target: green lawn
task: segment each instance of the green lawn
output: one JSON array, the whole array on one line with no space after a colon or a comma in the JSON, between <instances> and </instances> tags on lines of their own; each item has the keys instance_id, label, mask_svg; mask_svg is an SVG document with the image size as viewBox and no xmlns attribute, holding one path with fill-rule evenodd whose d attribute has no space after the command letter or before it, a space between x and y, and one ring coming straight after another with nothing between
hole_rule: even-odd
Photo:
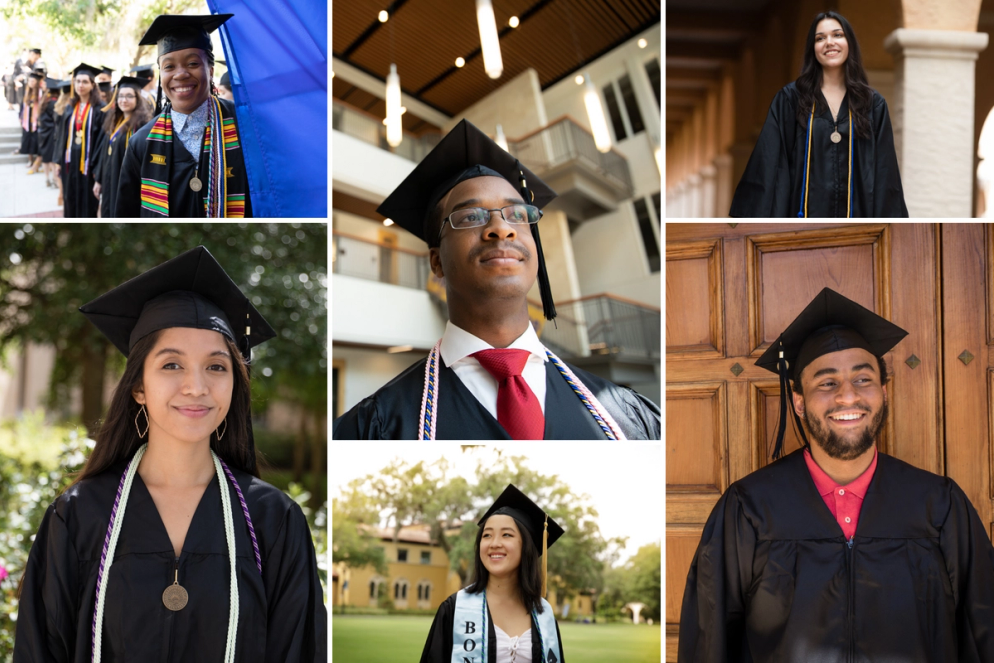
<instances>
[{"instance_id":1,"label":"green lawn","mask_svg":"<svg viewBox=\"0 0 994 663\"><path fill-rule=\"evenodd\" d=\"M339 615L332 615L332 630L333 658L336 663L415 663L419 660L432 620L428 617ZM561 622L560 629L563 641L564 657L567 663L658 663L661 659L661 631L658 625L653 626L622 624L589 625Z\"/></svg>"}]
</instances>

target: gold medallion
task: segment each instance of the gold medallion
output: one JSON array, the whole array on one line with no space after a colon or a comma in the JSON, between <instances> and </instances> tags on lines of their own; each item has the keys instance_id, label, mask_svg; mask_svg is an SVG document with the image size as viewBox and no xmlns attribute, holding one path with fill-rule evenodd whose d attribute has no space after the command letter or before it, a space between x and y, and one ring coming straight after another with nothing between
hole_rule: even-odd
<instances>
[{"instance_id":1,"label":"gold medallion","mask_svg":"<svg viewBox=\"0 0 994 663\"><path fill-rule=\"evenodd\" d=\"M191 189L195 192L199 192L202 188L202 182L199 178L195 176L195 177L191 179L189 185Z\"/></svg>"},{"instance_id":2,"label":"gold medallion","mask_svg":"<svg viewBox=\"0 0 994 663\"><path fill-rule=\"evenodd\" d=\"M166 608L172 611L178 611L183 609L188 603L188 594L186 590L178 584L178 569L176 569L176 576L173 584L167 587L162 594L162 601Z\"/></svg>"},{"instance_id":3,"label":"gold medallion","mask_svg":"<svg viewBox=\"0 0 994 663\"><path fill-rule=\"evenodd\" d=\"M112 153L112 146L109 146L108 149L107 154L110 156Z\"/></svg>"},{"instance_id":4,"label":"gold medallion","mask_svg":"<svg viewBox=\"0 0 994 663\"><path fill-rule=\"evenodd\" d=\"M837 131L834 131L831 135L830 137L832 142L836 144L840 142L842 138L841 134Z\"/></svg>"},{"instance_id":5,"label":"gold medallion","mask_svg":"<svg viewBox=\"0 0 994 663\"><path fill-rule=\"evenodd\" d=\"M76 145L80 145L82 144L82 140L81 136L77 135L75 139L75 143Z\"/></svg>"}]
</instances>

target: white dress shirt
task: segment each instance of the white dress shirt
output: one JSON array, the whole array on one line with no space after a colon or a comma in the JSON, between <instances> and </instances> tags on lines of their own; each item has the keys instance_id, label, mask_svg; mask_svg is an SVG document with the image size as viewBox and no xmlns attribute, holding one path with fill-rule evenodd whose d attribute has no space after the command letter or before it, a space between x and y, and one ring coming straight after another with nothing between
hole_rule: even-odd
<instances>
[{"instance_id":1,"label":"white dress shirt","mask_svg":"<svg viewBox=\"0 0 994 663\"><path fill-rule=\"evenodd\" d=\"M497 419L497 407L498 383L472 354L480 350L493 349L491 345L448 321L441 341L440 354L446 366L451 368L467 388L493 417ZM522 373L523 378L536 397L544 414L545 410L546 378L545 362L548 361L545 349L530 323L524 332L507 348L527 350L530 354Z\"/></svg>"},{"instance_id":2,"label":"white dress shirt","mask_svg":"<svg viewBox=\"0 0 994 663\"><path fill-rule=\"evenodd\" d=\"M511 637L494 623L497 643L497 650L496 663L532 663L532 630L529 629L519 636Z\"/></svg>"}]
</instances>

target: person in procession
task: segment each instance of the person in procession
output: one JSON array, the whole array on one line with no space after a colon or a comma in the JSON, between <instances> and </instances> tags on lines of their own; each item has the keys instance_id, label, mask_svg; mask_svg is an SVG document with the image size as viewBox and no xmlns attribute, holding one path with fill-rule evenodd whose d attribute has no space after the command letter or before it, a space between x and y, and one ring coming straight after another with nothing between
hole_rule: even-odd
<instances>
[{"instance_id":1,"label":"person in procession","mask_svg":"<svg viewBox=\"0 0 994 663\"><path fill-rule=\"evenodd\" d=\"M43 86L44 74L34 70L28 77L21 104L20 121L22 132L19 154L23 155L28 157L28 174L33 174L41 171L41 160L38 139L38 125L46 94Z\"/></svg>"},{"instance_id":2,"label":"person in procession","mask_svg":"<svg viewBox=\"0 0 994 663\"><path fill-rule=\"evenodd\" d=\"M102 107L94 78L101 70L83 62L72 71L72 92L69 105L63 118L62 143L56 147L62 152L62 172L64 196L64 218L97 218L99 209L99 200L93 195L94 173L96 162L96 149L102 139L103 127Z\"/></svg>"},{"instance_id":3,"label":"person in procession","mask_svg":"<svg viewBox=\"0 0 994 663\"><path fill-rule=\"evenodd\" d=\"M449 663L466 659L488 663L513 663L523 661L538 663L560 663L564 661L563 644L552 608L546 599L548 549L564 534L563 529L526 495L513 485L509 485L478 522L473 561L473 580L470 585L449 597L439 606L422 652L421 663Z\"/></svg>"},{"instance_id":4,"label":"person in procession","mask_svg":"<svg viewBox=\"0 0 994 663\"><path fill-rule=\"evenodd\" d=\"M105 218L114 217L116 212L120 171L132 135L151 120L153 110L140 94L145 81L134 77L122 77L118 82L108 105L102 109L105 117L103 139L98 148L98 163L95 174L94 194L100 199L100 217Z\"/></svg>"},{"instance_id":5,"label":"person in procession","mask_svg":"<svg viewBox=\"0 0 994 663\"><path fill-rule=\"evenodd\" d=\"M875 442L888 417L888 372L884 357L908 332L827 287L820 292L755 363L780 377L781 410L774 459L780 455L790 410L805 446L732 484L719 499L707 521L686 582L680 622L678 661L682 663L724 663L730 661L964 661L994 663L994 548L976 510L954 480L925 471L878 451Z\"/></svg>"},{"instance_id":6,"label":"person in procession","mask_svg":"<svg viewBox=\"0 0 994 663\"><path fill-rule=\"evenodd\" d=\"M233 104L218 97L213 85L214 57L210 34L233 16L229 13L203 16L161 15L155 19L140 43L157 45L160 82L155 121L136 132L132 138L122 166L116 213L117 217L248 217L252 215L248 183ZM160 113L159 103L163 93L168 101Z\"/></svg>"},{"instance_id":7,"label":"person in procession","mask_svg":"<svg viewBox=\"0 0 994 663\"><path fill-rule=\"evenodd\" d=\"M133 67L129 72L133 77L138 78L144 81L144 86L142 89L142 96L154 107L156 100L154 66L153 64L141 64Z\"/></svg>"},{"instance_id":8,"label":"person in procession","mask_svg":"<svg viewBox=\"0 0 994 663\"><path fill-rule=\"evenodd\" d=\"M551 321L556 315L538 229L542 208L557 195L523 165L468 121L463 120L428 154L377 210L429 244L431 269L438 278L444 277L449 318L443 338L428 355L335 421L334 439L659 439L661 434L659 407L637 393L564 363L541 343L529 319L527 293L537 278L545 317Z\"/></svg>"},{"instance_id":9,"label":"person in procession","mask_svg":"<svg viewBox=\"0 0 994 663\"><path fill-rule=\"evenodd\" d=\"M46 176L46 186L55 188L57 179L56 153L58 152L56 142L56 125L57 121L55 107L60 93L59 88L61 81L46 77L45 84L45 98L43 102L38 125L38 136L39 150L42 166Z\"/></svg>"},{"instance_id":10,"label":"person in procession","mask_svg":"<svg viewBox=\"0 0 994 663\"><path fill-rule=\"evenodd\" d=\"M66 133L69 129L70 123L66 116L71 113L72 91L74 82L72 78L61 81L59 88L59 96L53 108L55 119L55 127L53 135L54 141L55 161L54 166L55 182L59 189L58 205L64 206L65 176L67 170L62 163L64 156L63 146L65 146L68 139Z\"/></svg>"},{"instance_id":11,"label":"person in procession","mask_svg":"<svg viewBox=\"0 0 994 663\"><path fill-rule=\"evenodd\" d=\"M249 365L252 348L277 334L202 245L184 253L111 290L80 309L127 358L127 364L82 473L47 510L30 552L22 584L13 656L13 663L129 661L238 661L246 663L290 663L326 661L327 618L310 530L300 507L284 493L259 479L251 426Z\"/></svg>"},{"instance_id":12,"label":"person in procession","mask_svg":"<svg viewBox=\"0 0 994 663\"><path fill-rule=\"evenodd\" d=\"M883 97L868 85L860 48L851 24L841 15L831 10L815 16L806 39L801 75L778 92L772 103L765 124L735 192L729 214L734 217L908 217L887 104Z\"/></svg>"}]
</instances>

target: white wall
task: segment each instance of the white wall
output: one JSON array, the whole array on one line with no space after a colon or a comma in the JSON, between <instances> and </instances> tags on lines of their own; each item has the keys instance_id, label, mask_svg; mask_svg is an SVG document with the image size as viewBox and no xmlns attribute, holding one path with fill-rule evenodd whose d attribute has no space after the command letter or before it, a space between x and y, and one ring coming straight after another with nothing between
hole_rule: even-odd
<instances>
[{"instance_id":1,"label":"white wall","mask_svg":"<svg viewBox=\"0 0 994 663\"><path fill-rule=\"evenodd\" d=\"M379 241L381 231L393 232L397 238L397 247L426 254L428 248L426 243L398 225L385 226L381 223L349 213L338 210L333 210L333 231L343 233L373 242Z\"/></svg>"},{"instance_id":2,"label":"white wall","mask_svg":"<svg viewBox=\"0 0 994 663\"><path fill-rule=\"evenodd\" d=\"M333 188L371 202L380 203L400 184L415 167L416 163L333 129L332 134L332 168Z\"/></svg>"},{"instance_id":3,"label":"white wall","mask_svg":"<svg viewBox=\"0 0 994 663\"><path fill-rule=\"evenodd\" d=\"M546 125L548 121L537 71L529 68L453 118L441 128L445 134L460 121L465 118L493 138L496 136L496 125L500 123L508 140L518 138Z\"/></svg>"},{"instance_id":4,"label":"white wall","mask_svg":"<svg viewBox=\"0 0 994 663\"><path fill-rule=\"evenodd\" d=\"M344 370L339 374L339 379L344 381L343 413L354 407L357 403L377 390L411 365L425 356L425 352L413 352L393 354L381 351L348 347L332 346L333 358L336 362L340 360L345 362Z\"/></svg>"},{"instance_id":5,"label":"white wall","mask_svg":"<svg viewBox=\"0 0 994 663\"><path fill-rule=\"evenodd\" d=\"M431 349L444 332L445 320L431 301L428 292L334 273L332 279L332 340L388 347L403 345L412 345L416 348Z\"/></svg>"}]
</instances>

